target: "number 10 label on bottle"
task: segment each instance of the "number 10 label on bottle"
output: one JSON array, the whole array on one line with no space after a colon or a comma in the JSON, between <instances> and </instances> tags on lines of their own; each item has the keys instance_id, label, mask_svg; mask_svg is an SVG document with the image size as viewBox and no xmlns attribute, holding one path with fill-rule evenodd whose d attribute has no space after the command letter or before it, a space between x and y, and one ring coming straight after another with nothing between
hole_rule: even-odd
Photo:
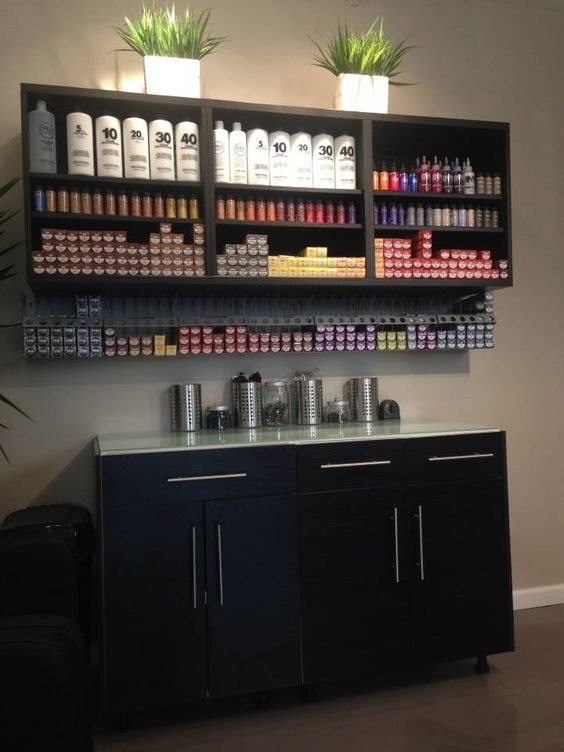
<instances>
[{"instance_id":1,"label":"number 10 label on bottle","mask_svg":"<svg viewBox=\"0 0 564 752\"><path fill-rule=\"evenodd\" d=\"M172 125L169 121L161 119L150 121L149 128L150 156L150 172L152 180L175 180L173 132Z\"/></svg>"},{"instance_id":2,"label":"number 10 label on bottle","mask_svg":"<svg viewBox=\"0 0 564 752\"><path fill-rule=\"evenodd\" d=\"M342 135L335 139L335 187L339 189L356 189L356 166L355 143L354 137L346 135Z\"/></svg>"},{"instance_id":3,"label":"number 10 label on bottle","mask_svg":"<svg viewBox=\"0 0 564 752\"><path fill-rule=\"evenodd\" d=\"M198 126L195 122L186 121L178 123L175 128L176 170L176 179L180 181L189 181L196 182L200 180L200 165L199 132Z\"/></svg>"},{"instance_id":4,"label":"number 10 label on bottle","mask_svg":"<svg viewBox=\"0 0 564 752\"><path fill-rule=\"evenodd\" d=\"M112 177L123 178L121 135L121 123L116 117L108 115L97 117L95 122L96 140L96 154L97 176Z\"/></svg>"},{"instance_id":5,"label":"number 10 label on bottle","mask_svg":"<svg viewBox=\"0 0 564 752\"><path fill-rule=\"evenodd\" d=\"M317 188L335 188L334 138L328 134L317 134L313 140L313 186Z\"/></svg>"},{"instance_id":6,"label":"number 10 label on bottle","mask_svg":"<svg viewBox=\"0 0 564 752\"><path fill-rule=\"evenodd\" d=\"M269 154L270 176L270 184L278 186L286 186L290 185L290 137L288 133L280 130L269 133Z\"/></svg>"}]
</instances>

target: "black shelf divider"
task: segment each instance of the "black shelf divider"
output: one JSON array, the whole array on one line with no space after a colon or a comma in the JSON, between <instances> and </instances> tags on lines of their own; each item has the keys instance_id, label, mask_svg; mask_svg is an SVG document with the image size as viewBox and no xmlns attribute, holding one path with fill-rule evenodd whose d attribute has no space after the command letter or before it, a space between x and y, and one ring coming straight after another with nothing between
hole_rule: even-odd
<instances>
[{"instance_id":1,"label":"black shelf divider","mask_svg":"<svg viewBox=\"0 0 564 752\"><path fill-rule=\"evenodd\" d=\"M374 232L386 231L393 232L412 232L422 230L436 232L449 233L453 232L460 233L501 234L505 232L503 228L450 227L438 226L427 226L387 225L374 225Z\"/></svg>"},{"instance_id":2,"label":"black shelf divider","mask_svg":"<svg viewBox=\"0 0 564 752\"><path fill-rule=\"evenodd\" d=\"M238 192L262 194L281 194L298 195L302 194L307 195L323 195L339 197L339 196L348 197L359 196L363 194L362 189L338 189L291 186L259 185L228 183L215 183L214 188L216 192L224 192L230 194L235 194Z\"/></svg>"},{"instance_id":3,"label":"black shelf divider","mask_svg":"<svg viewBox=\"0 0 564 752\"><path fill-rule=\"evenodd\" d=\"M149 193L152 189L173 191L180 190L186 192L191 188L198 190L202 188L202 182L168 180L162 181L147 179L123 178L45 173L30 173L29 178L32 183L45 185L62 183L79 186L90 185L94 187L101 186L110 186L123 189L143 189Z\"/></svg>"}]
</instances>

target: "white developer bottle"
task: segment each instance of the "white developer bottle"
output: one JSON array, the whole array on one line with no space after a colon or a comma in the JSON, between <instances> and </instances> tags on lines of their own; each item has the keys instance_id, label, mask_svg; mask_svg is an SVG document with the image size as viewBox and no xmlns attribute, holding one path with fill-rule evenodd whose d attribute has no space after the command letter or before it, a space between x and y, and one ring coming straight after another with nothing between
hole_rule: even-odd
<instances>
[{"instance_id":1,"label":"white developer bottle","mask_svg":"<svg viewBox=\"0 0 564 752\"><path fill-rule=\"evenodd\" d=\"M55 116L49 112L45 101L41 100L36 103L36 109L29 112L28 118L29 128L30 162L30 173L48 173L53 174L57 173Z\"/></svg>"},{"instance_id":2,"label":"white developer bottle","mask_svg":"<svg viewBox=\"0 0 564 752\"><path fill-rule=\"evenodd\" d=\"M91 116L85 113L79 112L68 113L66 118L67 134L67 143L68 175L79 175L94 176L94 156L93 125Z\"/></svg>"},{"instance_id":3,"label":"white developer bottle","mask_svg":"<svg viewBox=\"0 0 564 752\"><path fill-rule=\"evenodd\" d=\"M223 121L219 120L215 122L215 128L213 132L214 157L215 179L216 183L229 183L231 179L230 174L229 149L229 135L227 131L224 127Z\"/></svg>"},{"instance_id":4,"label":"white developer bottle","mask_svg":"<svg viewBox=\"0 0 564 752\"><path fill-rule=\"evenodd\" d=\"M290 185L290 134L281 130L277 130L269 134L269 158L270 184L276 186L286 186Z\"/></svg>"},{"instance_id":5,"label":"white developer bottle","mask_svg":"<svg viewBox=\"0 0 564 752\"><path fill-rule=\"evenodd\" d=\"M126 178L150 179L149 156L148 131L147 121L137 116L133 116L123 120L124 173Z\"/></svg>"},{"instance_id":6,"label":"white developer bottle","mask_svg":"<svg viewBox=\"0 0 564 752\"><path fill-rule=\"evenodd\" d=\"M291 135L290 177L291 185L300 187L313 187L312 166L312 138L310 134L303 132L298 132Z\"/></svg>"},{"instance_id":7,"label":"white developer bottle","mask_svg":"<svg viewBox=\"0 0 564 752\"><path fill-rule=\"evenodd\" d=\"M241 122L234 122L229 137L230 174L231 182L235 184L247 184L247 138L246 134L242 129Z\"/></svg>"},{"instance_id":8,"label":"white developer bottle","mask_svg":"<svg viewBox=\"0 0 564 752\"><path fill-rule=\"evenodd\" d=\"M150 170L151 180L175 180L175 175L174 154L173 131L172 124L168 121L161 118L157 118L149 123Z\"/></svg>"},{"instance_id":9,"label":"white developer bottle","mask_svg":"<svg viewBox=\"0 0 564 752\"><path fill-rule=\"evenodd\" d=\"M121 131L121 124L117 117L110 115L104 115L96 118L95 124L96 140L96 161L97 175L104 177L112 177L123 178L123 173Z\"/></svg>"},{"instance_id":10,"label":"white developer bottle","mask_svg":"<svg viewBox=\"0 0 564 752\"><path fill-rule=\"evenodd\" d=\"M183 181L197 182L201 180L200 164L200 148L199 129L197 123L189 121L184 121L176 124L175 129L176 175L176 180Z\"/></svg>"},{"instance_id":11,"label":"white developer bottle","mask_svg":"<svg viewBox=\"0 0 564 752\"><path fill-rule=\"evenodd\" d=\"M313 139L313 187L318 188L335 188L334 154L334 140L332 136L328 134L318 134Z\"/></svg>"},{"instance_id":12,"label":"white developer bottle","mask_svg":"<svg viewBox=\"0 0 564 752\"><path fill-rule=\"evenodd\" d=\"M255 185L269 185L270 181L269 172L269 165L268 132L260 128L255 128L247 131L247 163L248 183Z\"/></svg>"},{"instance_id":13,"label":"white developer bottle","mask_svg":"<svg viewBox=\"0 0 564 752\"><path fill-rule=\"evenodd\" d=\"M335 187L338 189L356 189L356 159L355 138L344 134L335 139Z\"/></svg>"}]
</instances>

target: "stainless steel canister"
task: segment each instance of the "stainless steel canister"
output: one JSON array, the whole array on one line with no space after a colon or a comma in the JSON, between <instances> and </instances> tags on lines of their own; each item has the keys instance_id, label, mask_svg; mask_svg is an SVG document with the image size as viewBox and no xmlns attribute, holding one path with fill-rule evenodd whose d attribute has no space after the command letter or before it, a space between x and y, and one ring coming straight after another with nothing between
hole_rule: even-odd
<instances>
[{"instance_id":1,"label":"stainless steel canister","mask_svg":"<svg viewBox=\"0 0 564 752\"><path fill-rule=\"evenodd\" d=\"M238 427L247 428L254 428L262 426L262 384L259 382L247 382L245 383L233 383L232 387L234 414L235 414Z\"/></svg>"},{"instance_id":2,"label":"stainless steel canister","mask_svg":"<svg viewBox=\"0 0 564 752\"><path fill-rule=\"evenodd\" d=\"M350 384L349 391L351 402L354 406L353 413L353 419L360 422L374 422L378 420L378 381L376 377L360 377L351 379L347 384Z\"/></svg>"},{"instance_id":3,"label":"stainless steel canister","mask_svg":"<svg viewBox=\"0 0 564 752\"><path fill-rule=\"evenodd\" d=\"M170 387L171 430L175 432L186 432L197 431L201 429L202 425L201 384L175 384Z\"/></svg>"},{"instance_id":4,"label":"stainless steel canister","mask_svg":"<svg viewBox=\"0 0 564 752\"><path fill-rule=\"evenodd\" d=\"M296 422L301 425L316 425L322 423L323 404L322 379L304 379L294 381L294 398Z\"/></svg>"}]
</instances>

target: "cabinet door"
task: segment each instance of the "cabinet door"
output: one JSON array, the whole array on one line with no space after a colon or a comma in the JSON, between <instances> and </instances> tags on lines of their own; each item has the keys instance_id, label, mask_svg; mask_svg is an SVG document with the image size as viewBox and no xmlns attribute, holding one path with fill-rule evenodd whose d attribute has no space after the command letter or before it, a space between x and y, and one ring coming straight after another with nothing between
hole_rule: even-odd
<instances>
[{"instance_id":1,"label":"cabinet door","mask_svg":"<svg viewBox=\"0 0 564 752\"><path fill-rule=\"evenodd\" d=\"M508 520L505 482L501 479L486 481L438 484L413 488L409 492L408 514L412 559L412 633L414 657L420 660L449 660L513 650L512 599Z\"/></svg>"},{"instance_id":2,"label":"cabinet door","mask_svg":"<svg viewBox=\"0 0 564 752\"><path fill-rule=\"evenodd\" d=\"M386 488L301 495L300 502L303 643L304 680L308 683L377 673L383 667L405 663L409 660L408 602L408 571L405 553L405 533L406 523L401 491Z\"/></svg>"},{"instance_id":3,"label":"cabinet door","mask_svg":"<svg viewBox=\"0 0 564 752\"><path fill-rule=\"evenodd\" d=\"M145 501L141 496L133 506L106 504L103 513L104 652L106 704L107 712L116 712L184 701L205 696L207 686L204 589L204 543L203 506L201 502L163 500Z\"/></svg>"},{"instance_id":4,"label":"cabinet door","mask_svg":"<svg viewBox=\"0 0 564 752\"><path fill-rule=\"evenodd\" d=\"M301 682L299 573L297 503L295 494L286 496L210 501L205 503L208 598L208 645L210 694L216 697L297 685Z\"/></svg>"}]
</instances>

